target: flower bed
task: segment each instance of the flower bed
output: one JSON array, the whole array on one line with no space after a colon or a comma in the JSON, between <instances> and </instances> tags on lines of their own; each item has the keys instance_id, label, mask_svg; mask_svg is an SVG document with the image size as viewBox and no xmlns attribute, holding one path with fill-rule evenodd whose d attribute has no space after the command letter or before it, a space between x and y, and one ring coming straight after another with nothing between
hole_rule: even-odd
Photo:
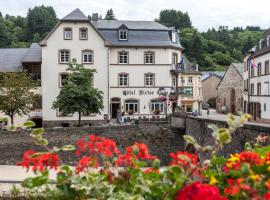
<instances>
[{"instance_id":1,"label":"flower bed","mask_svg":"<svg viewBox=\"0 0 270 200\"><path fill-rule=\"evenodd\" d=\"M35 195L45 199L135 199L148 199L152 200L174 199L178 200L187 199L213 200L236 199L270 199L270 146L260 146L259 142L254 145L246 144L246 151L234 154L227 158L215 156L215 152L231 141L231 133L244 124L248 119L249 115L242 115L240 119L236 120L233 115L229 115L228 120L229 128L218 128L213 125L209 126L213 131L212 135L216 142L214 146L200 146L195 139L189 136L184 136L186 142L192 144L196 150L195 154L184 152L173 152L169 155L171 159L170 165L161 169L159 159L155 156L150 154L146 145L141 143L137 143L128 147L122 153L117 147L115 141L102 137L90 135L86 138L82 138L77 141L76 146L68 145L61 147L48 148L48 140L42 137L43 129L33 129L31 136L36 140L36 143L44 147L45 152L35 152L31 150L25 152L21 162L17 164L35 172L37 176L33 178L28 178L23 182L22 186L33 192L38 191ZM78 158L77 165L73 167L63 164L58 154L61 151L75 151ZM211 160L199 161L198 154L203 152L207 152L213 155ZM55 187L51 187L52 183L49 179L49 174L50 170L57 170L57 177L54 183ZM27 122L25 126L31 127L33 124Z\"/></svg>"}]
</instances>

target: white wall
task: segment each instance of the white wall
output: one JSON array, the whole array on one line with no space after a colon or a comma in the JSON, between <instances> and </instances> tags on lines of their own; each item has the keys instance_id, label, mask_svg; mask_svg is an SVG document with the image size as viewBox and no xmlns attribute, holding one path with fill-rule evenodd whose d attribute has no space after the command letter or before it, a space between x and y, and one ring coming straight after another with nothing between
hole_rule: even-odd
<instances>
[{"instance_id":1,"label":"white wall","mask_svg":"<svg viewBox=\"0 0 270 200\"><path fill-rule=\"evenodd\" d=\"M149 106L149 102L153 99L158 98L157 90L161 87L165 87L168 92L171 90L172 84L172 77L170 72L173 52L178 53L178 57L180 58L181 51L177 50L162 48L155 48L151 49L143 48L114 48L110 50L110 99L116 97L121 98L121 104L124 111L124 101L127 99L139 99L139 115L147 115L150 113ZM129 74L129 86L125 87L118 87L118 74L124 72ZM118 64L118 51L122 50L129 51L129 64ZM155 74L155 86L149 87L144 86L144 74L149 72ZM155 52L155 64L150 65L144 64L144 51L151 51ZM123 95L123 91L131 91L131 94L127 95ZM147 92L145 94L139 93L141 91ZM168 108L168 112L170 112L170 108Z\"/></svg>"},{"instance_id":2,"label":"white wall","mask_svg":"<svg viewBox=\"0 0 270 200\"><path fill-rule=\"evenodd\" d=\"M255 77L251 77L250 80L250 84L254 83L254 96L251 96L250 98L250 102L259 102L261 105L261 118L268 119L270 119L270 75L265 75L265 61L269 60L270 62L270 53L268 53L256 58L256 65L261 62L262 70L262 75L260 76L258 76L257 70L258 68L256 66L255 71ZM256 96L257 94L257 83L261 83L261 95L265 95L263 96ZM264 109L264 104L266 104L266 112ZM264 83L266 82L269 82L269 84Z\"/></svg>"},{"instance_id":3,"label":"white wall","mask_svg":"<svg viewBox=\"0 0 270 200\"><path fill-rule=\"evenodd\" d=\"M43 110L43 120L69 120L78 118L77 114L74 114L73 117L57 117L55 110L51 109L53 101L55 100L60 91L59 84L59 73L66 71L67 65L63 64L59 64L58 50L63 49L69 49L71 53L71 59L76 58L78 63L82 63L82 49L92 49L94 52L94 64L90 65L85 65L86 67L93 68L97 70L97 72L94 76L94 86L103 91L104 93L104 109L101 114L101 115L89 117L85 117L82 119L103 119L103 114L108 114L108 103L107 105L108 97L108 72L107 49L104 45L104 41L91 26L87 23L69 23L63 22L55 31L49 38L47 42L47 46L42 47L42 55L43 59L41 70L42 78ZM63 40L63 27L71 27L73 36L72 40ZM88 40L79 40L79 28L83 27L88 28Z\"/></svg>"}]
</instances>

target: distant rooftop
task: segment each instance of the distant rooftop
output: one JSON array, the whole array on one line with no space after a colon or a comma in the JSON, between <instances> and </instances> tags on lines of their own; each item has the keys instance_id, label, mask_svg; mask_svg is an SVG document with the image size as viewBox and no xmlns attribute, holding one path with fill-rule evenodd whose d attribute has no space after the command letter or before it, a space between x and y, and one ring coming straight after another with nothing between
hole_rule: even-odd
<instances>
[{"instance_id":1,"label":"distant rooftop","mask_svg":"<svg viewBox=\"0 0 270 200\"><path fill-rule=\"evenodd\" d=\"M89 19L85 16L83 12L77 8L78 9L76 9L61 19L63 21L88 21Z\"/></svg>"},{"instance_id":2,"label":"distant rooftop","mask_svg":"<svg viewBox=\"0 0 270 200\"><path fill-rule=\"evenodd\" d=\"M25 63L41 63L42 60L41 55L41 48L37 43L33 43L29 48L0 48L0 72L17 72L22 70L23 69L22 64Z\"/></svg>"},{"instance_id":3,"label":"distant rooftop","mask_svg":"<svg viewBox=\"0 0 270 200\"><path fill-rule=\"evenodd\" d=\"M208 78L213 75L221 78L224 76L225 72L226 71L203 71L202 74L202 80L204 80Z\"/></svg>"}]
</instances>

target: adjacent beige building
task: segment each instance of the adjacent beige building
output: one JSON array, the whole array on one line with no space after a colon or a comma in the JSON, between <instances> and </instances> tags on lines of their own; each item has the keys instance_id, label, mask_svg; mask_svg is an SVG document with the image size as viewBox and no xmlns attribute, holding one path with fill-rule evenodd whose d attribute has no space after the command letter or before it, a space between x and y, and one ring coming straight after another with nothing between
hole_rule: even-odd
<instances>
[{"instance_id":1,"label":"adjacent beige building","mask_svg":"<svg viewBox=\"0 0 270 200\"><path fill-rule=\"evenodd\" d=\"M212 98L216 98L218 96L217 87L220 82L221 81L224 74L224 72L203 72L202 89L202 91L203 101L206 102L210 99Z\"/></svg>"}]
</instances>

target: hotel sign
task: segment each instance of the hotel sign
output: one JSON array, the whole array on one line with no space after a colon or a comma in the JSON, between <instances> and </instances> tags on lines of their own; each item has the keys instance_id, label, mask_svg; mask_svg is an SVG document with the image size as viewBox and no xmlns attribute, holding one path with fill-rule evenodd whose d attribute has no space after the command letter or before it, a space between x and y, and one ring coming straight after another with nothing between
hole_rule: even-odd
<instances>
[{"instance_id":1,"label":"hotel sign","mask_svg":"<svg viewBox=\"0 0 270 200\"><path fill-rule=\"evenodd\" d=\"M138 95L143 95L141 96L146 95L153 95L156 93L152 90L138 90L140 91L132 90L124 90L123 93L124 96L135 95L138 93Z\"/></svg>"}]
</instances>

